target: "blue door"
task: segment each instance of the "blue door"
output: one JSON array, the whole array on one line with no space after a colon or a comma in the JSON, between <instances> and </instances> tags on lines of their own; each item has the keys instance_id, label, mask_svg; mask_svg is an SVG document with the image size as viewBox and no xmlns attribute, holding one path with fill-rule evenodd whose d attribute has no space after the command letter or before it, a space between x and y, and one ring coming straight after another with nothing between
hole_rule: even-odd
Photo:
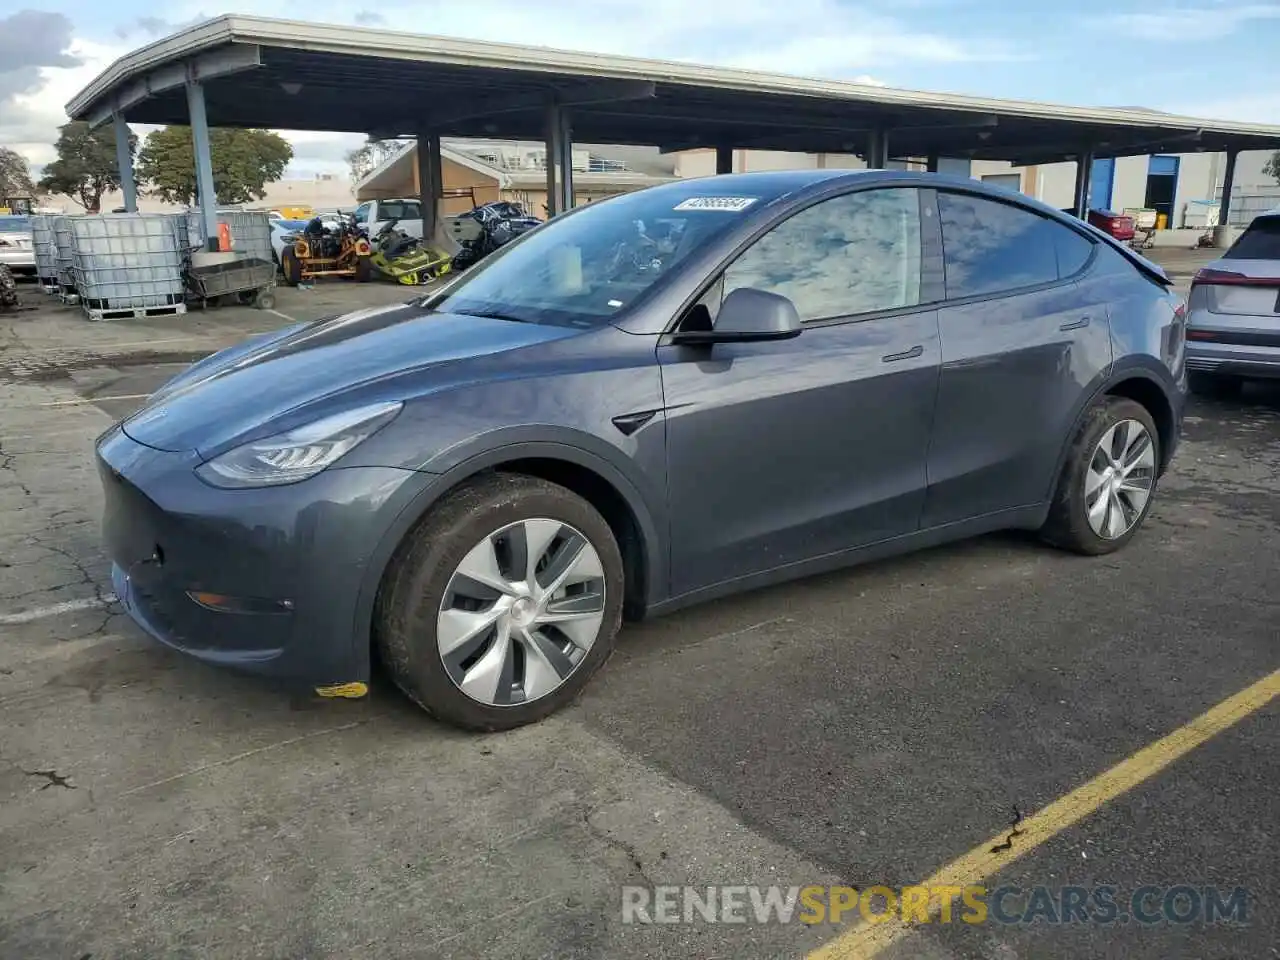
<instances>
[{"instance_id":1,"label":"blue door","mask_svg":"<svg viewBox=\"0 0 1280 960\"><path fill-rule=\"evenodd\" d=\"M1112 200L1115 171L1115 158L1095 159L1092 164L1089 199L1089 209L1094 210L1109 210Z\"/></svg>"}]
</instances>

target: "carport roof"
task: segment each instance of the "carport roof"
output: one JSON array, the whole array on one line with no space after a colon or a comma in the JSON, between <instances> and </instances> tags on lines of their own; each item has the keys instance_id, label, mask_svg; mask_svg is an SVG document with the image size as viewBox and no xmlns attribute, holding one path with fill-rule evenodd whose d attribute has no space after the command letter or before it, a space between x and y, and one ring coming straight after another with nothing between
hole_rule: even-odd
<instances>
[{"instance_id":1,"label":"carport roof","mask_svg":"<svg viewBox=\"0 0 1280 960\"><path fill-rule=\"evenodd\" d=\"M69 117L101 123L116 109L134 123L185 124L188 120L183 84L188 75L203 81L210 125L357 132L383 137L411 134L423 126L452 137L541 139L545 128L546 105L554 97L571 108L574 139L595 143L652 144L670 150L705 146L806 151L862 152L868 131L887 127L892 156L940 155L1032 163L1070 159L1091 143L1096 157L1171 152L1280 149L1280 127L1186 117L1136 108L1093 108L911 91L726 68L229 14L210 20L138 49L115 62L67 105Z\"/></svg>"}]
</instances>

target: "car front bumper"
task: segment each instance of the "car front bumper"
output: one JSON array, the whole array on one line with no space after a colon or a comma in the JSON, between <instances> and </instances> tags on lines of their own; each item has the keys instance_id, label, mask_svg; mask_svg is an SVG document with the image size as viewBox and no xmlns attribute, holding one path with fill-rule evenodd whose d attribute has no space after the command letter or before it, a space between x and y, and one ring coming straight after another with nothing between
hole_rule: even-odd
<instances>
[{"instance_id":1,"label":"car front bumper","mask_svg":"<svg viewBox=\"0 0 1280 960\"><path fill-rule=\"evenodd\" d=\"M164 453L134 441L116 425L97 443L97 464L104 493L103 535L117 597L136 623L161 642L203 661L265 675L305 687L367 682L369 673L368 617L386 549L384 542L399 516L434 479L432 475L381 467L331 469L298 484L245 490L219 490L204 483L192 472L201 460L195 452Z\"/></svg>"}]
</instances>

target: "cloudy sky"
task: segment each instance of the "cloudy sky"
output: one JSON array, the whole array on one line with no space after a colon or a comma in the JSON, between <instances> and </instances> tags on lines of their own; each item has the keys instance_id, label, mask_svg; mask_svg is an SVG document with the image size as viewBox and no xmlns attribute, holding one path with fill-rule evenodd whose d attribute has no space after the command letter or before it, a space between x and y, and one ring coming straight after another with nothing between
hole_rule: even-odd
<instances>
[{"instance_id":1,"label":"cloudy sky","mask_svg":"<svg viewBox=\"0 0 1280 960\"><path fill-rule=\"evenodd\" d=\"M391 0L361 9L357 0L349 14L332 10L314 14L331 22L418 28L422 32L718 64L829 78L873 78L890 86L1091 105L1144 106L1206 117L1280 123L1280 3L1237 0L1083 0L1051 5L1038 0L814 0L557 0L543 4L532 0ZM142 0L90 4L82 0L41 0L40 6L0 16L0 143L18 148L37 167L52 158L52 144L67 101L116 58L183 25L229 11L273 16L289 9L275 0L243 0L224 8L205 2L177 2L163 8L163 20ZM345 169L342 157L361 137L284 132L295 144L294 176Z\"/></svg>"}]
</instances>

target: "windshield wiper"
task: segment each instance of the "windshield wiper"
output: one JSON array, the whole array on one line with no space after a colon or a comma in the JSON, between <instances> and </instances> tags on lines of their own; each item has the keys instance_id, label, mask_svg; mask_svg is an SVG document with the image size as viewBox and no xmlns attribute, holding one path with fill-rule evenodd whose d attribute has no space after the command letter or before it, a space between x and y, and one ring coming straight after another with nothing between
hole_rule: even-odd
<instances>
[{"instance_id":1,"label":"windshield wiper","mask_svg":"<svg viewBox=\"0 0 1280 960\"><path fill-rule=\"evenodd\" d=\"M465 310L461 312L471 316L482 318L524 323L528 323L535 322L525 318L498 311L486 310Z\"/></svg>"}]
</instances>

